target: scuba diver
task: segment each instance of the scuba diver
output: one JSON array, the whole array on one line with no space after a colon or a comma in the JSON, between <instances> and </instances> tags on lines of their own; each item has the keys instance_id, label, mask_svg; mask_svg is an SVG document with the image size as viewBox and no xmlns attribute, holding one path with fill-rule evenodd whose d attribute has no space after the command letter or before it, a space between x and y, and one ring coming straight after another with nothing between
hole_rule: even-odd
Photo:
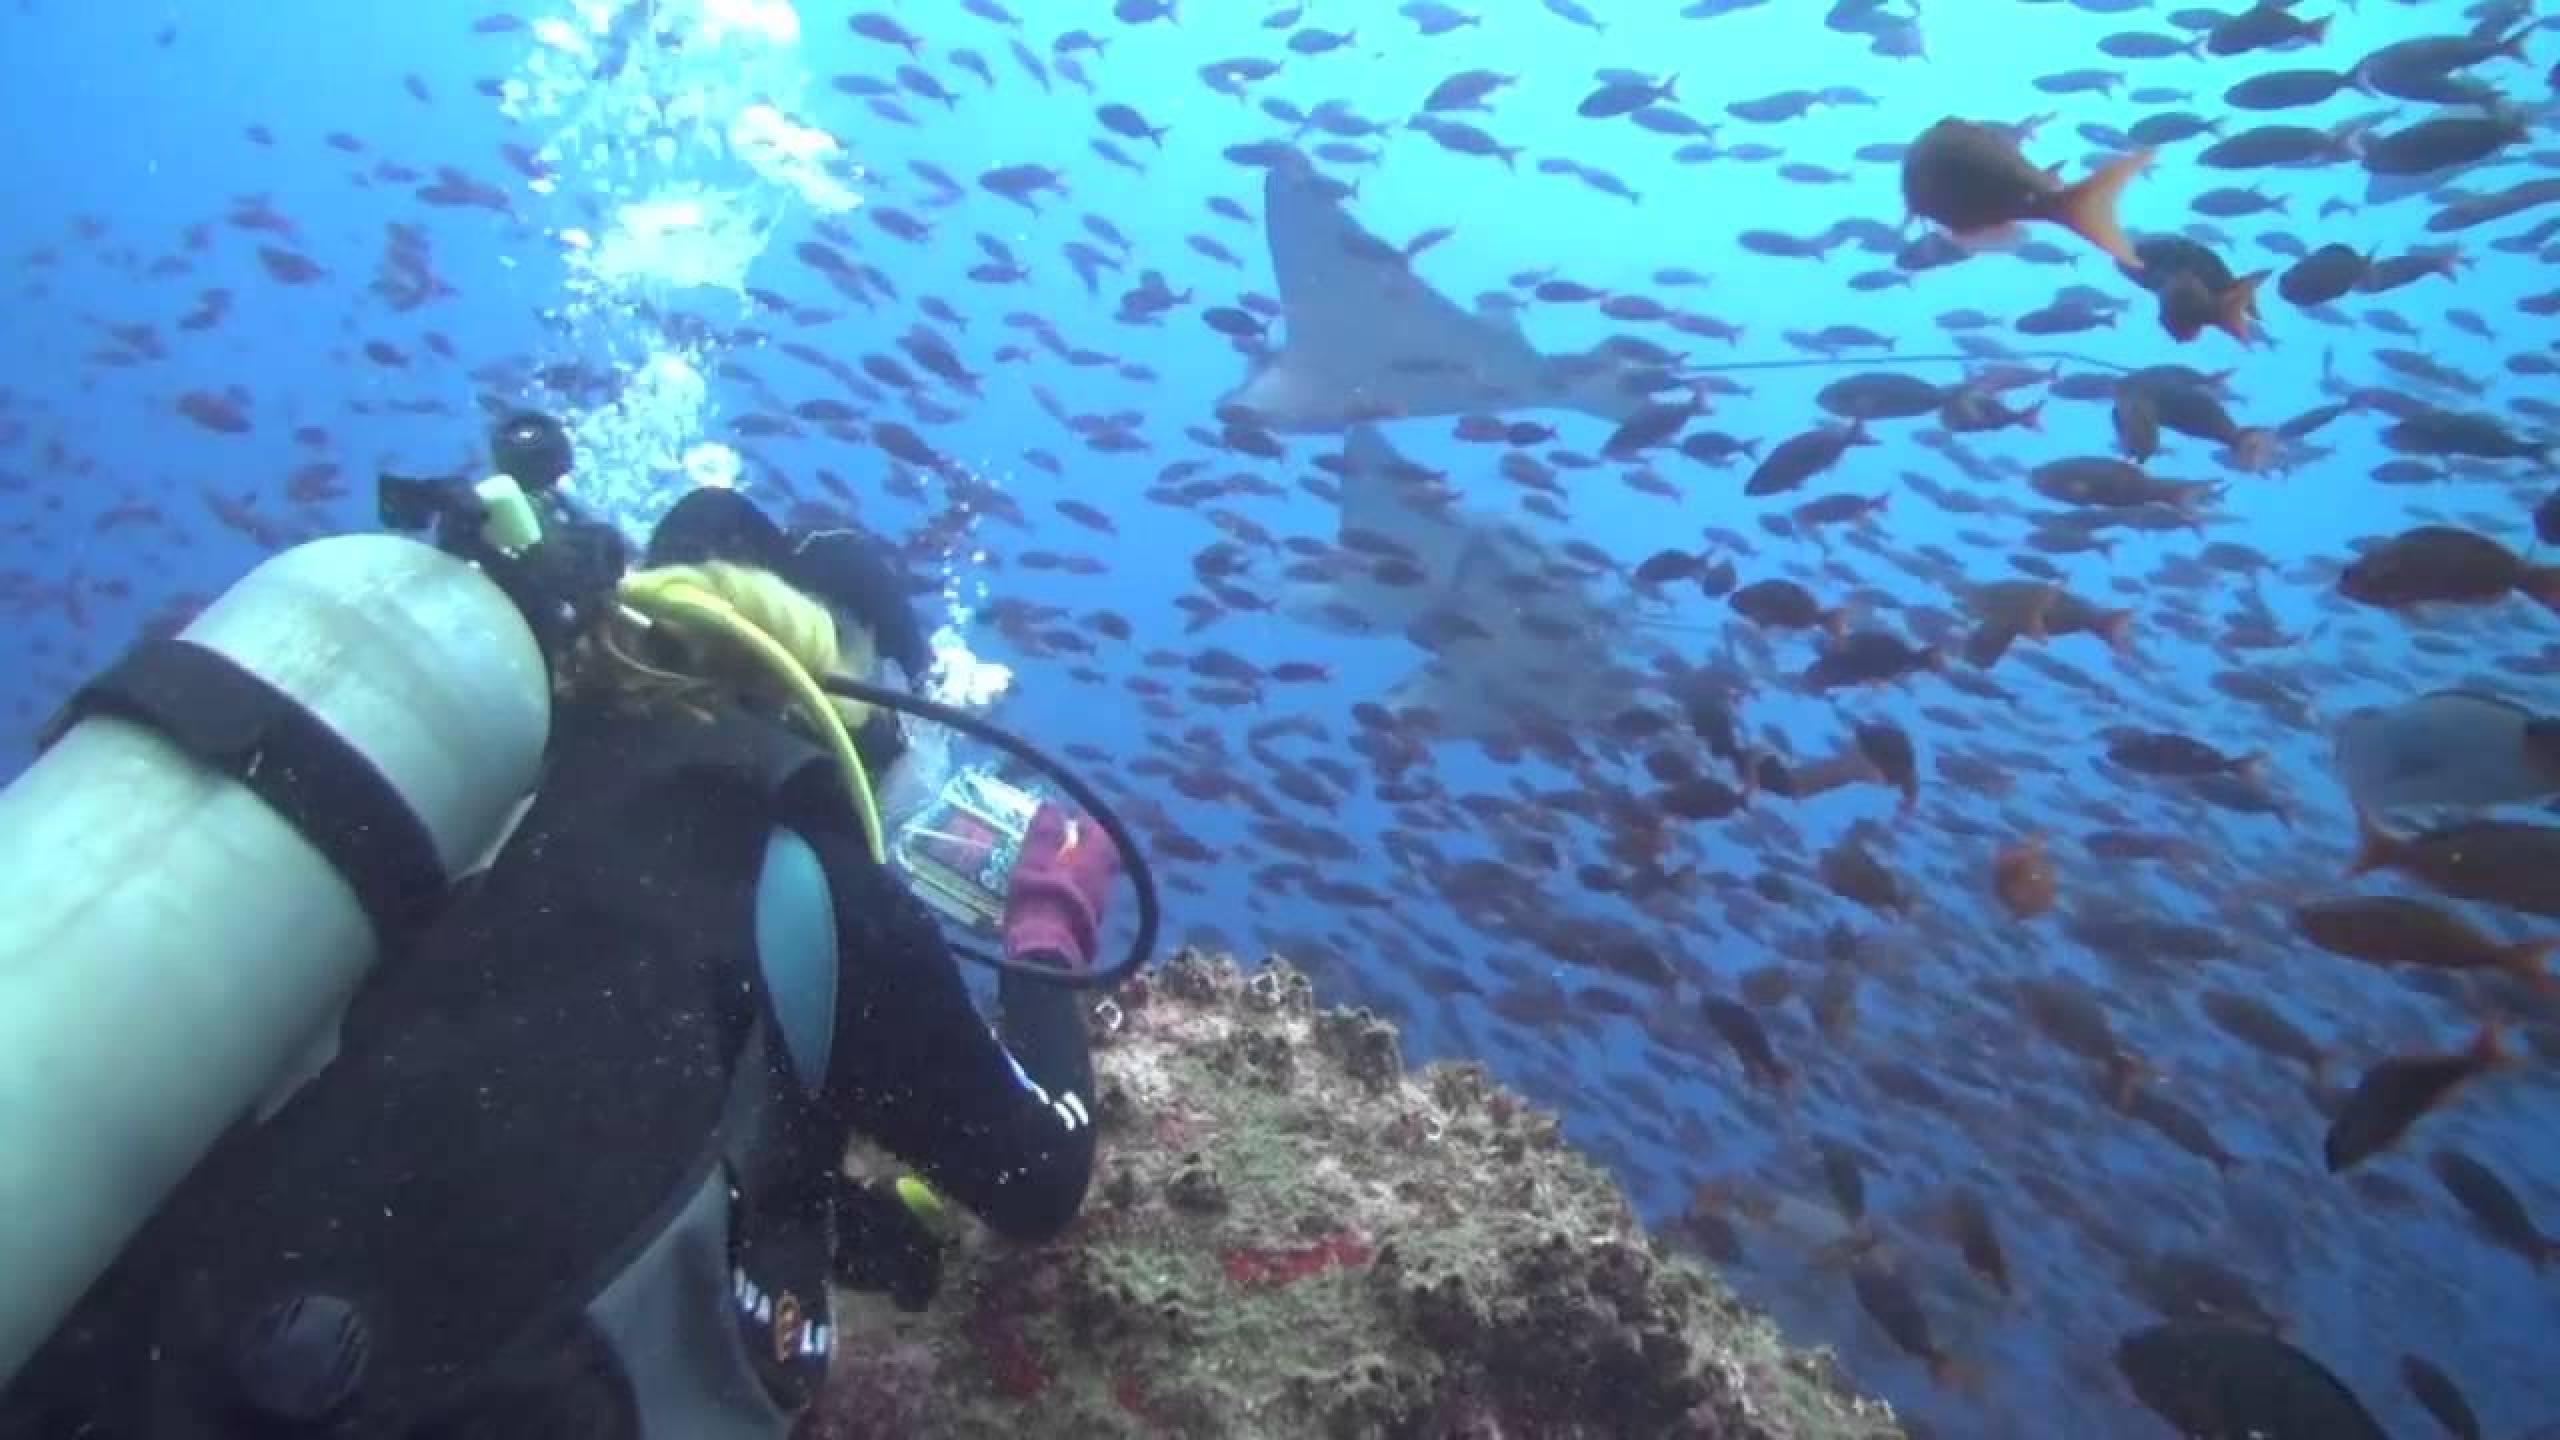
<instances>
[{"instance_id":1,"label":"scuba diver","mask_svg":"<svg viewBox=\"0 0 2560 1440\"><path fill-rule=\"evenodd\" d=\"M897 709L962 721L864 680L879 657L919 676L931 660L901 579L880 546L847 531L790 537L734 491L696 490L663 517L633 572L611 528L583 523L556 490L571 457L557 422L525 414L500 422L491 446L502 473L483 485L384 477L385 521L424 530L496 582L538 642L551 712L537 780L477 869L455 876L408 934L377 921L381 957L344 1004L333 1057L234 1118L0 1394L0 1436L741 1439L782 1436L818 1393L837 1337L829 1283L884 1291L909 1310L932 1298L950 1199L1015 1241L1052 1238L1077 1216L1093 1166L1092 1067L1079 989L1119 979L1142 964L1156 928L1151 880L1117 819L1071 775L1056 775L1081 809L1039 799L1017 836L981 827L954 871L1004 873L994 902L1001 1034L981 1018L934 913L899 879L875 797L903 750ZM75 699L54 742L99 713L152 720L190 748L190 706L131 663ZM1095 963L1108 896L1125 863L1140 895L1140 936L1123 966ZM846 1147L859 1134L922 1174L869 1185L847 1177ZM361 847L338 870L363 894ZM324 852L346 836L305 824Z\"/></svg>"}]
</instances>

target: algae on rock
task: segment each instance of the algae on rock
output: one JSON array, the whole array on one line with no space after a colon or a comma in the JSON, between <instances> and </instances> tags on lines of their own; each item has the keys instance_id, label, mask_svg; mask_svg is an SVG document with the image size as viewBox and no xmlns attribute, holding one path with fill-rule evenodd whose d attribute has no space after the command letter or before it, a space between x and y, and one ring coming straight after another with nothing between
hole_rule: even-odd
<instances>
[{"instance_id":1,"label":"algae on rock","mask_svg":"<svg viewBox=\"0 0 2560 1440\"><path fill-rule=\"evenodd\" d=\"M1890 1409L1853 1391L1825 1353L1794 1349L1709 1274L1648 1237L1609 1175L1566 1145L1553 1116L1531 1109L1472 1064L1403 1071L1394 1027L1363 1011L1319 1010L1306 977L1279 961L1254 970L1188 950L1096 1008L1097 1170L1081 1219L1056 1243L1022 1248L969 1232L947 1256L940 1296L918 1316L848 1291L834 1297L840 1338L826 1393L801 1426L802 1440L1015 1437L1749 1437L1759 1440L1900 1436Z\"/></svg>"}]
</instances>

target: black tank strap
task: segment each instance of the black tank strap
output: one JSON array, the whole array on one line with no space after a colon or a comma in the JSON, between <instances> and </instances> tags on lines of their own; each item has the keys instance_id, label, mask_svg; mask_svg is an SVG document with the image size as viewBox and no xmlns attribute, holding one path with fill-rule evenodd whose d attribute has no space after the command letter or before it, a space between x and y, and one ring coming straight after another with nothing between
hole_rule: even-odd
<instances>
[{"instance_id":1,"label":"black tank strap","mask_svg":"<svg viewBox=\"0 0 2560 1440\"><path fill-rule=\"evenodd\" d=\"M151 728L201 763L243 784L311 844L348 884L386 947L434 916L449 882L428 828L372 762L303 705L239 663L207 646L174 637L140 643L74 695L43 736L47 747L88 715L109 715Z\"/></svg>"}]
</instances>

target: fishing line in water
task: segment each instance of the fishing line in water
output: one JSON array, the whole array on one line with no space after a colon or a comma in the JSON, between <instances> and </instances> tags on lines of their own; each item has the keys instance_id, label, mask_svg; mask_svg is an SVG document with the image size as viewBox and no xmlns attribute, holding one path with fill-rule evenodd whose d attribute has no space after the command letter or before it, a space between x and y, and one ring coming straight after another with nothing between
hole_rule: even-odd
<instances>
[{"instance_id":1,"label":"fishing line in water","mask_svg":"<svg viewBox=\"0 0 2560 1440\"><path fill-rule=\"evenodd\" d=\"M1891 368L1943 363L1972 364L2011 360L2061 360L2127 374L2134 373L2137 368L2067 350L2032 350L1997 356L1982 356L1960 353L1898 354L1870 357L1815 357L1775 360L1731 361L1685 366L1684 371L1702 374L1817 368Z\"/></svg>"},{"instance_id":2,"label":"fishing line in water","mask_svg":"<svg viewBox=\"0 0 2560 1440\"><path fill-rule=\"evenodd\" d=\"M1634 628L1653 632L1696 636L1721 635L1726 628L1724 623L1691 622L1639 614L1628 618L1628 623Z\"/></svg>"}]
</instances>

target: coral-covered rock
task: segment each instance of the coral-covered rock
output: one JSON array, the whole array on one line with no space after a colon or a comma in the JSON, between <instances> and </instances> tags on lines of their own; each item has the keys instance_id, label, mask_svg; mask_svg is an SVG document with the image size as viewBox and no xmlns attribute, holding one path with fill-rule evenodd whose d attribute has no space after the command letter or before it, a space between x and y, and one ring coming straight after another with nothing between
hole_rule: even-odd
<instances>
[{"instance_id":1,"label":"coral-covered rock","mask_svg":"<svg viewBox=\"0 0 2560 1440\"><path fill-rule=\"evenodd\" d=\"M1654 1244L1605 1173L1564 1143L1557 1125L1468 1064L1405 1071L1394 1027L1363 1011L1319 1011L1305 977L1280 962L1249 970L1187 951L1115 997L1097 1021L1096 1111L1103 1149L1084 1215L1060 1241L1024 1249L972 1231L948 1259L943 1293L924 1315L903 1315L871 1296L839 1294L840 1344L825 1396L803 1424L803 1440L869 1440L873 1437L1469 1437L1887 1437L1901 1434L1887 1408L1852 1391L1823 1354L1795 1351L1697 1265Z\"/></svg>"}]
</instances>

